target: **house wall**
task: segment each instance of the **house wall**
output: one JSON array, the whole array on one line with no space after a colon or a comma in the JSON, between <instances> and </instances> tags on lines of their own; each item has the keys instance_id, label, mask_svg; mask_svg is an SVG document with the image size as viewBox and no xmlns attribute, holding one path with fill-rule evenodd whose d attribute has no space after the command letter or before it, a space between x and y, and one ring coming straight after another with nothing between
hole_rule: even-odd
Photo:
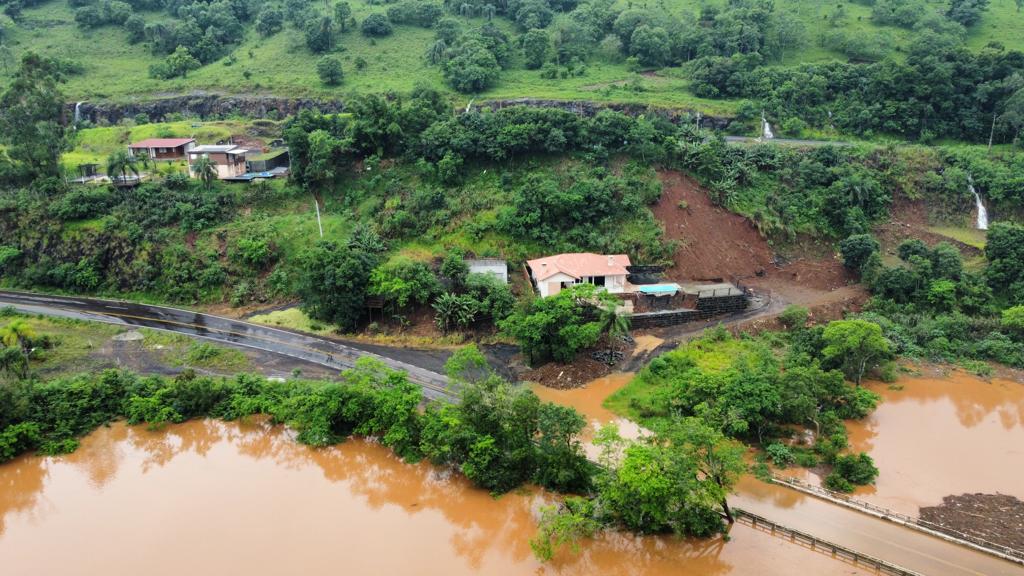
<instances>
[{"instance_id":1,"label":"house wall","mask_svg":"<svg viewBox=\"0 0 1024 576\"><path fill-rule=\"evenodd\" d=\"M560 292L562 283L571 283L575 281L573 277L560 273L558 273L542 281L536 282L540 296L545 297L552 296Z\"/></svg>"},{"instance_id":2,"label":"house wall","mask_svg":"<svg viewBox=\"0 0 1024 576\"><path fill-rule=\"evenodd\" d=\"M218 179L228 178L243 175L246 171L246 164L244 155L220 153L211 153L207 156L214 162ZM191 162L197 159L200 156L196 155L190 158L189 174L194 177L195 175L192 169Z\"/></svg>"},{"instance_id":3,"label":"house wall","mask_svg":"<svg viewBox=\"0 0 1024 576\"><path fill-rule=\"evenodd\" d=\"M605 276L605 288L610 293L621 293L625 291L626 275L611 275L609 276Z\"/></svg>"},{"instance_id":4,"label":"house wall","mask_svg":"<svg viewBox=\"0 0 1024 576\"><path fill-rule=\"evenodd\" d=\"M504 283L508 282L507 264L495 264L470 264L469 269L470 273L474 273L493 274L499 277Z\"/></svg>"},{"instance_id":5,"label":"house wall","mask_svg":"<svg viewBox=\"0 0 1024 576\"><path fill-rule=\"evenodd\" d=\"M541 297L545 297L552 296L560 292L563 283L571 284L576 283L593 283L586 279L582 282L579 282L574 278L565 274L559 273L549 278L542 282L537 282L538 290ZM611 275L609 276L604 276L605 281L604 288L610 293L616 294L625 292L626 275Z\"/></svg>"},{"instance_id":6,"label":"house wall","mask_svg":"<svg viewBox=\"0 0 1024 576\"><path fill-rule=\"evenodd\" d=\"M134 156L142 152L146 152L149 158L155 160L175 160L184 158L189 150L195 146L194 141L181 146L170 148L155 148L153 147L144 149L134 148L129 148L130 155Z\"/></svg>"}]
</instances>

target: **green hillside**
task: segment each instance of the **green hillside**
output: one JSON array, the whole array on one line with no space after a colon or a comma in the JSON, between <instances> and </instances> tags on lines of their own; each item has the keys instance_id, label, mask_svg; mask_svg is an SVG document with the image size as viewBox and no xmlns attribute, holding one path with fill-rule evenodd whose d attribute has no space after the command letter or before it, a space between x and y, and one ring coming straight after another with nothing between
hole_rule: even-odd
<instances>
[{"instance_id":1,"label":"green hillside","mask_svg":"<svg viewBox=\"0 0 1024 576\"><path fill-rule=\"evenodd\" d=\"M53 0L22 9L18 23L0 15L10 56L0 82L5 83L13 72L13 62L28 50L57 57L81 66L81 73L71 74L63 91L70 100L124 99L207 90L236 94L270 94L282 96L344 96L354 92L408 91L418 82L425 82L450 94L460 104L472 98L497 99L524 97L646 103L676 107L693 107L709 113L734 113L737 105L735 99L697 98L690 89L689 73L684 62L672 62L670 66L644 65L642 72L624 62L624 54L612 57L601 49L590 50L585 59L585 73L561 78L543 78L541 70L525 70L522 50L517 47L523 29L499 14L492 23L509 38L509 61L493 86L477 94L459 94L445 84L440 67L429 64L424 56L434 40L434 30L397 24L392 35L371 39L352 29L338 35L336 53L346 73L340 86L330 87L321 84L316 71L317 55L309 51L301 28L287 23L281 31L266 38L257 33L252 22L244 22L244 33L225 49L223 55L184 76L166 80L150 77L149 67L162 58L154 55L149 41L131 44L122 26L106 25L86 30L75 23L75 10L64 0ZM872 23L870 6L856 3L829 5L803 0L778 0L772 13L798 21L804 39L792 48L766 58L764 64L793 64L847 59L846 55L822 45L821 34L834 30L878 42L888 57L900 59L914 42L915 31ZM1010 50L1024 46L1024 20L1012 0L994 0L979 22L967 30L966 45L977 51L995 40ZM703 4L725 6L725 2L702 3L692 0L652 5L650 13L675 17L681 29L698 25L693 21ZM373 6L361 0L352 0L352 15L359 23L372 13L384 13L389 5ZM163 10L136 10L148 26L159 23L171 25L176 19ZM560 26L574 27L571 13L556 11L548 30L556 34ZM449 14L468 28L481 26L489 21L483 16L465 17L450 9ZM928 7L940 12L946 3L927 0ZM619 2L611 10L626 10L635 3ZM358 61L365 61L365 68L357 69Z\"/></svg>"}]
</instances>

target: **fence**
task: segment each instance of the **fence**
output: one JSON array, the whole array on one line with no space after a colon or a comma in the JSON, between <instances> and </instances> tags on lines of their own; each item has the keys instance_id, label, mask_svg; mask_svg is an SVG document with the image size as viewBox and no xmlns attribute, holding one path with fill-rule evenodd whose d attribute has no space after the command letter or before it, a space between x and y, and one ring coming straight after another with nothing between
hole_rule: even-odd
<instances>
[{"instance_id":1,"label":"fence","mask_svg":"<svg viewBox=\"0 0 1024 576\"><path fill-rule=\"evenodd\" d=\"M904 526L916 530L1019 564L1024 564L1024 552L1007 546L995 543L931 522L903 514L820 487L806 483L795 478L782 478L772 477L773 482L807 494L821 498Z\"/></svg>"},{"instance_id":2,"label":"fence","mask_svg":"<svg viewBox=\"0 0 1024 576\"><path fill-rule=\"evenodd\" d=\"M844 546L827 541L801 531L783 526L758 515L739 509L734 509L735 515L738 521L747 523L756 529L789 538L793 542L799 545L804 545L815 551L830 555L837 559L848 562L856 566L861 566L869 568L879 573L894 576L924 576L918 573L889 562L856 551Z\"/></svg>"},{"instance_id":3,"label":"fence","mask_svg":"<svg viewBox=\"0 0 1024 576\"><path fill-rule=\"evenodd\" d=\"M735 287L730 287L726 288L716 288L709 290L699 290L697 294L698 298L714 298L730 296L741 296L747 294L742 290Z\"/></svg>"}]
</instances>

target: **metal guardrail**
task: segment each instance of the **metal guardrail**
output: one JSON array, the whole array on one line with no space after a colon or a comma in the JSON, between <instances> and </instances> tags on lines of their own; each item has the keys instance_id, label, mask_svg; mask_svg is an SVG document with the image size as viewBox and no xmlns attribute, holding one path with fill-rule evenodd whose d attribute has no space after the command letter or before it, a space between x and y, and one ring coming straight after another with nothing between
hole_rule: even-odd
<instances>
[{"instance_id":1,"label":"metal guardrail","mask_svg":"<svg viewBox=\"0 0 1024 576\"><path fill-rule=\"evenodd\" d=\"M838 501L853 509L855 509L929 533L940 533L953 542L1020 564L1024 564L1024 551L982 539L939 524L916 518L857 499L850 496L807 483L795 478L781 478L772 476L773 482L823 499Z\"/></svg>"},{"instance_id":2,"label":"metal guardrail","mask_svg":"<svg viewBox=\"0 0 1024 576\"><path fill-rule=\"evenodd\" d=\"M780 534L787 537L795 543L808 545L811 550L820 552L848 562L856 566L864 566L882 574L887 574L891 576L924 576L919 573L902 567L896 564L858 552L848 547L830 542L796 529L790 528L753 513L740 509L734 509L737 520L746 523L757 529L774 534Z\"/></svg>"}]
</instances>

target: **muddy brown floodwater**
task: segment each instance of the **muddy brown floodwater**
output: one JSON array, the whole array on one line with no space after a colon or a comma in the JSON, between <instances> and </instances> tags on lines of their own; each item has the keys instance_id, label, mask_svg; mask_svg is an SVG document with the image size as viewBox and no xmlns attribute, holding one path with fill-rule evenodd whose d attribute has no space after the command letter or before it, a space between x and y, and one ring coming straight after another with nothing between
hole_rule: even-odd
<instances>
[{"instance_id":1,"label":"muddy brown floodwater","mask_svg":"<svg viewBox=\"0 0 1024 576\"><path fill-rule=\"evenodd\" d=\"M428 465L406 465L376 443L355 440L330 449L314 450L295 443L287 430L266 425L194 421L158 432L117 424L86 437L77 453L64 457L23 457L0 467L0 557L4 576L90 575L273 574L624 574L663 575L792 574L798 565L800 574L859 574L855 568L751 528L735 526L731 542L607 534L584 544L581 555L563 555L547 566L536 563L527 544L535 529L535 508L552 497L534 489L496 498L470 487L462 477L442 473Z\"/></svg>"},{"instance_id":2,"label":"muddy brown floodwater","mask_svg":"<svg viewBox=\"0 0 1024 576\"><path fill-rule=\"evenodd\" d=\"M746 475L738 483L731 498L732 504L784 525L889 561L926 575L961 576L1024 575L1024 568L899 526L801 493L779 485L765 483ZM623 436L636 436L644 430L602 407L603 399L629 382L633 375L624 373L597 379L582 388L559 390L534 386L534 390L545 400L572 406L589 418L590 428L584 436L592 435L592 430L607 422L617 422L625 432ZM978 400L986 406L1004 406L1005 402ZM838 563L827 570L837 571L847 569ZM976 473L985 475L992 467L981 467ZM814 570L802 569L793 573L814 574ZM916 418L911 414L902 414L909 423ZM967 390L966 395L978 394L981 390ZM1013 422L1012 417L1004 416L1001 422ZM888 472L884 465L879 464L884 477ZM733 533L744 527L736 525ZM883 427L887 425L887 419L879 424ZM928 475L927 469L920 474Z\"/></svg>"},{"instance_id":3,"label":"muddy brown floodwater","mask_svg":"<svg viewBox=\"0 0 1024 576\"><path fill-rule=\"evenodd\" d=\"M881 472L874 486L859 488L855 496L897 511L917 516L919 507L941 504L943 496L966 493L1000 493L1024 498L1024 384L995 378L989 381L957 371L941 378L900 378L895 387L880 383L871 383L867 386L881 395L884 400L865 421L847 423L852 449L870 453Z\"/></svg>"}]
</instances>

